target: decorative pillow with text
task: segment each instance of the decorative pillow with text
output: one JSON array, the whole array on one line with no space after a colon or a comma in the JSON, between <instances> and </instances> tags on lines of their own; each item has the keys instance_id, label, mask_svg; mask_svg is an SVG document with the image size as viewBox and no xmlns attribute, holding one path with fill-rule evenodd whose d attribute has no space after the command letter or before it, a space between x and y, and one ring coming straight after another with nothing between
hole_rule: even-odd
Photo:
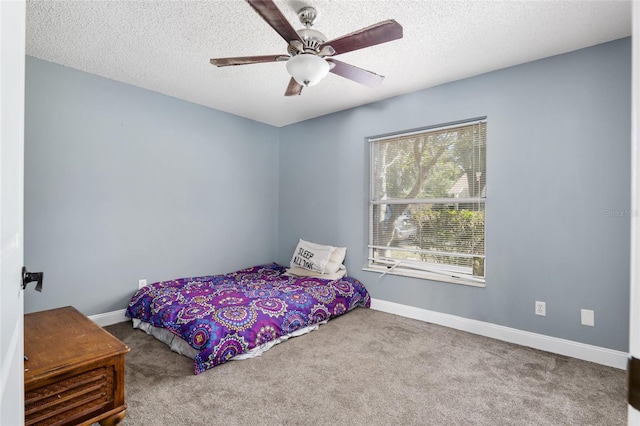
<instances>
[{"instance_id":1,"label":"decorative pillow with text","mask_svg":"<svg viewBox=\"0 0 640 426\"><path fill-rule=\"evenodd\" d=\"M298 244L293 254L290 264L290 268L300 268L321 273L335 273L339 269L346 254L346 248L340 248L345 250L340 251L337 256L333 256L337 248L332 246L317 244L300 239ZM339 258L342 252L342 259Z\"/></svg>"}]
</instances>

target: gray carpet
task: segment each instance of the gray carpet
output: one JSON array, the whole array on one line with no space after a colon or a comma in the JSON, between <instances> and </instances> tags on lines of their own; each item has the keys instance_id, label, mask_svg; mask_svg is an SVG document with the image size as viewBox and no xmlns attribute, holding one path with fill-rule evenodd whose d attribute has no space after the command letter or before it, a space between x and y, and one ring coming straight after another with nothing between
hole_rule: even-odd
<instances>
[{"instance_id":1,"label":"gray carpet","mask_svg":"<svg viewBox=\"0 0 640 426\"><path fill-rule=\"evenodd\" d=\"M191 360L171 352L168 347L141 331L132 329L130 322L105 327L132 349L126 357L126 399L128 410L123 425L315 425L326 424L383 425L626 425L625 371L528 348L435 325L367 309L358 308L321 326L319 330L277 345L260 357L244 361L231 361L195 377Z\"/></svg>"}]
</instances>

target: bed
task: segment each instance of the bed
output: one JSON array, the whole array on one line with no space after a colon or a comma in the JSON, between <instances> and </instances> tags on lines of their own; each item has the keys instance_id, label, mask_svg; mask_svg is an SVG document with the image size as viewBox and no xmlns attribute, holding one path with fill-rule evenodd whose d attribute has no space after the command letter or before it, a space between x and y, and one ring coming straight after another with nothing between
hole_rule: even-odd
<instances>
[{"instance_id":1,"label":"bed","mask_svg":"<svg viewBox=\"0 0 640 426\"><path fill-rule=\"evenodd\" d=\"M356 279L349 277L334 279L288 276L285 267L275 263L251 267L228 274L180 279L155 283L144 287L133 295L125 315L133 319L135 327L141 328L171 345L173 349L193 358L195 374L199 374L236 357L253 356L282 340L315 329L318 325L358 307L370 307L370 297L365 287Z\"/></svg>"}]
</instances>

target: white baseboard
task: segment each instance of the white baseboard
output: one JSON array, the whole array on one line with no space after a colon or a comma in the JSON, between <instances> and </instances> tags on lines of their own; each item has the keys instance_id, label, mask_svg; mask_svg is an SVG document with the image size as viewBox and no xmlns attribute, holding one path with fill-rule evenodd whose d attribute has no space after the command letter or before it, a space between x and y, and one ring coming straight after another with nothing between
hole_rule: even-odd
<instances>
[{"instance_id":1,"label":"white baseboard","mask_svg":"<svg viewBox=\"0 0 640 426\"><path fill-rule=\"evenodd\" d=\"M520 330L485 322L437 312L372 298L371 303L371 308L377 310L448 327L520 345L613 367L623 369L627 368L628 353L530 332Z\"/></svg>"},{"instance_id":2,"label":"white baseboard","mask_svg":"<svg viewBox=\"0 0 640 426\"><path fill-rule=\"evenodd\" d=\"M129 321L131 319L125 316L126 309L121 309L123 310L114 311L106 313L93 315L88 317L97 324L102 327L122 322Z\"/></svg>"}]
</instances>

